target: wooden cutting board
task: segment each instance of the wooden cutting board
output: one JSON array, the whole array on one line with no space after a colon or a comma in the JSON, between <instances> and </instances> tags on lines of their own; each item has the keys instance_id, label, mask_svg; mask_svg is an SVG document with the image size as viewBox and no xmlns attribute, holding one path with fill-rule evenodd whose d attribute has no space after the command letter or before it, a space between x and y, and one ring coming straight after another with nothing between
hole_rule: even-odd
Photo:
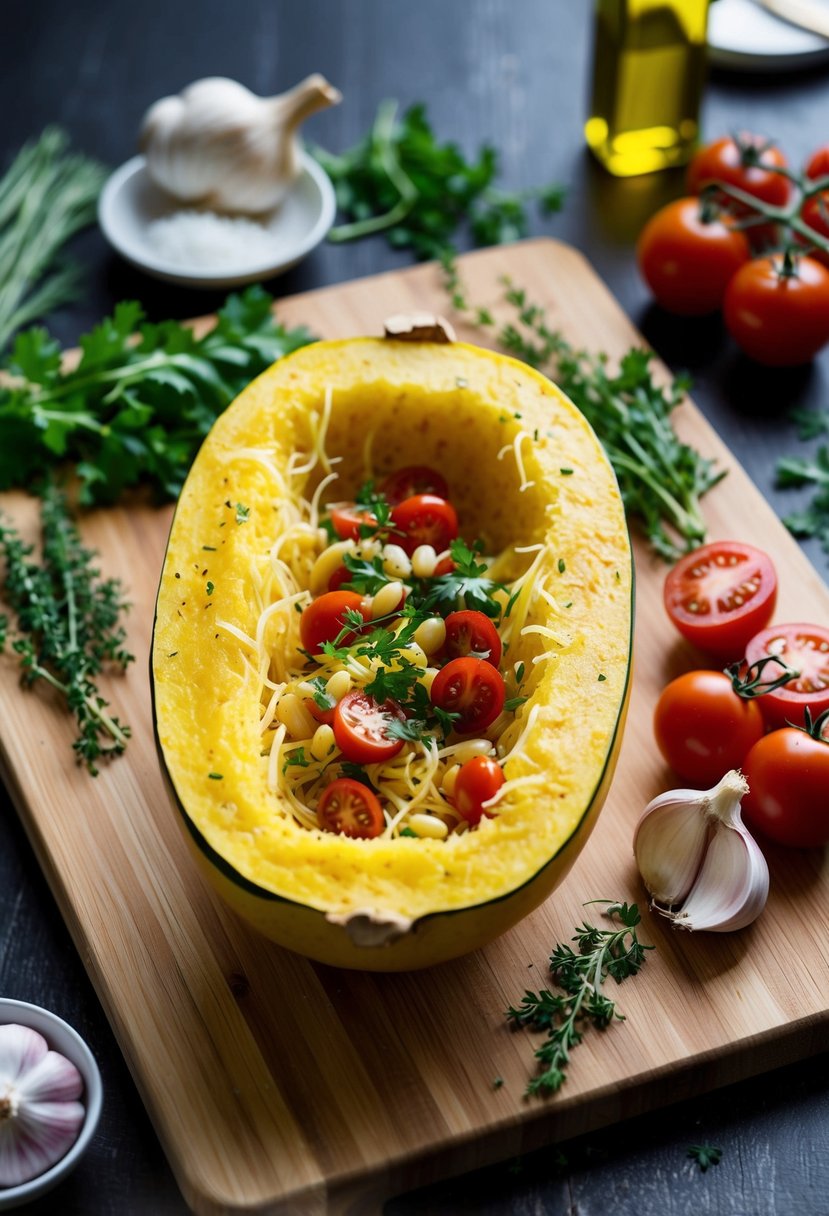
<instances>
[{"instance_id":1,"label":"wooden cutting board","mask_svg":"<svg viewBox=\"0 0 829 1216\"><path fill-rule=\"evenodd\" d=\"M627 1021L587 1038L575 1053L567 1086L551 1101L525 1100L535 1036L508 1031L502 1012L529 987L545 986L548 951L585 916L583 902L602 897L644 901L631 856L632 828L649 798L674 782L656 754L649 721L661 685L694 662L665 619L660 598L665 567L637 543L637 625L633 700L618 773L597 828L566 882L541 909L482 953L411 976L342 972L311 963L261 939L221 907L195 871L161 781L152 736L147 668L154 596L170 519L170 510L109 509L85 520L84 536L101 554L103 569L124 579L132 603L129 644L138 659L126 678L113 678L104 689L134 734L127 753L92 780L72 763L72 725L49 695L19 691L13 661L0 659L0 716L4 775L189 1203L199 1212L373 1213L389 1195L574 1135L825 1049L829 1024L829 867L825 853L768 850L773 885L767 911L754 926L736 935L682 934L647 915L641 937L657 945L642 973L617 992ZM580 253L553 241L537 241L465 257L463 269L472 301L496 305L505 272L548 307L551 319L574 343L618 355L641 339ZM711 536L752 541L772 553L782 582L777 620L829 620L829 591L701 414L689 403L676 416L683 435L730 471L704 501ZM328 337L381 333L383 319L394 312L444 308L437 270L425 266L294 297L279 304L280 318ZM5 505L31 527L35 514L24 496L8 496Z\"/></svg>"}]
</instances>

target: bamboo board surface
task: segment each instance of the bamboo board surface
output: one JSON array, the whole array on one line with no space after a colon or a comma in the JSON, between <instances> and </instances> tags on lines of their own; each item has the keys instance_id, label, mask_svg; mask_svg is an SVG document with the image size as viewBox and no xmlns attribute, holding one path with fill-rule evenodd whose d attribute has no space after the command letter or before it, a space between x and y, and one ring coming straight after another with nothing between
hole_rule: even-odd
<instances>
[{"instance_id":1,"label":"bamboo board surface","mask_svg":"<svg viewBox=\"0 0 829 1216\"><path fill-rule=\"evenodd\" d=\"M138 660L126 678L113 678L103 689L134 732L127 753L92 780L73 763L71 723L49 695L20 692L10 658L0 660L0 754L4 776L189 1203L197 1212L374 1213L388 1195L585 1131L825 1049L829 1024L829 862L825 852L768 851L773 886L767 911L754 926L736 935L681 935L647 915L641 938L657 945L641 975L618 990L626 1020L578 1047L565 1088L551 1101L523 1100L535 1037L507 1030L502 1011L529 987L545 986L547 955L583 917L582 902L599 897L644 901L631 856L632 828L649 798L674 783L651 742L651 713L662 684L695 663L665 618L660 597L665 567L637 542L637 626L632 703L617 776L594 834L563 885L539 910L483 952L412 976L342 972L308 962L260 938L222 908L197 874L162 783L153 742L147 667L155 592L171 511L119 508L98 512L84 523L85 540L100 551L103 569L122 578L130 598L129 645ZM496 304L504 272L549 308L550 320L576 344L618 355L641 338L579 253L554 241L537 241L463 258L463 275L475 303ZM703 502L711 536L744 538L772 552L782 585L775 620L829 620L829 591L702 415L688 402L676 415L682 435L730 470ZM444 307L437 270L424 266L297 296L279 303L280 318L328 338L378 333L390 313ZM4 503L27 528L35 523L31 504L22 496L8 495Z\"/></svg>"}]
</instances>

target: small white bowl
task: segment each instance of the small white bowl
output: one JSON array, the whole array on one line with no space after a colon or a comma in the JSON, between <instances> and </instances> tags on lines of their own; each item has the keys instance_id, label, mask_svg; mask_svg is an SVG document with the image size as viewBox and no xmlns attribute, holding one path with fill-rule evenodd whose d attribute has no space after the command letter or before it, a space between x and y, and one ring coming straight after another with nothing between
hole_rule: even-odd
<instances>
[{"instance_id":1,"label":"small white bowl","mask_svg":"<svg viewBox=\"0 0 829 1216\"><path fill-rule=\"evenodd\" d=\"M63 1180L75 1167L86 1150L97 1127L102 1106L102 1084L98 1066L87 1044L71 1026L48 1010L26 1002L0 997L0 1024L14 1023L28 1027L43 1035L50 1047L66 1057L79 1070L84 1082L84 1092L81 1099L85 1108L85 1117L78 1138L62 1159L45 1172L30 1181L11 1187L0 1187L0 1211L8 1210L34 1200Z\"/></svg>"},{"instance_id":2,"label":"small white bowl","mask_svg":"<svg viewBox=\"0 0 829 1216\"><path fill-rule=\"evenodd\" d=\"M272 250L263 258L261 250L254 258L232 264L194 266L164 259L147 238L149 225L180 210L197 210L191 205L178 203L158 188L151 180L143 156L135 157L116 170L107 181L99 198L98 213L99 223L106 239L125 259L154 277L181 285L206 288L232 287L274 276L294 266L324 239L334 220L336 209L334 188L326 173L310 155L303 151L300 155L300 173L281 205L266 218L252 217L265 226L273 238Z\"/></svg>"}]
</instances>

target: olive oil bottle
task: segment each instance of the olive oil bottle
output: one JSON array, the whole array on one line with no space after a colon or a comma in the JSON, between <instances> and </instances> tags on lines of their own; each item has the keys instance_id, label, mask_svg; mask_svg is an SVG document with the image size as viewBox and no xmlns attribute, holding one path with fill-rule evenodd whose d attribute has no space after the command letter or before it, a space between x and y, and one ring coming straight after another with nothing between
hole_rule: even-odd
<instances>
[{"instance_id":1,"label":"olive oil bottle","mask_svg":"<svg viewBox=\"0 0 829 1216\"><path fill-rule=\"evenodd\" d=\"M585 131L587 143L603 165L616 176L641 174L688 162L698 135L698 117L705 72L708 0L596 0L595 43L591 108Z\"/></svg>"}]
</instances>

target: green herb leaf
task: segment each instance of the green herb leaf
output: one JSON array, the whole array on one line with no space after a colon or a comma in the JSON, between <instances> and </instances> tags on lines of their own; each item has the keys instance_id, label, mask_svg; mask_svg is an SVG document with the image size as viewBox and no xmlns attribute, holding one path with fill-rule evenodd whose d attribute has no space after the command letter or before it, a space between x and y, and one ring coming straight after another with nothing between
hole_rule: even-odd
<instances>
[{"instance_id":1,"label":"green herb leaf","mask_svg":"<svg viewBox=\"0 0 829 1216\"><path fill-rule=\"evenodd\" d=\"M710 1165L718 1165L721 1161L723 1153L721 1148L716 1147L706 1144L700 1145L693 1145L688 1148L687 1156L696 1161L701 1171L706 1172Z\"/></svg>"}]
</instances>

